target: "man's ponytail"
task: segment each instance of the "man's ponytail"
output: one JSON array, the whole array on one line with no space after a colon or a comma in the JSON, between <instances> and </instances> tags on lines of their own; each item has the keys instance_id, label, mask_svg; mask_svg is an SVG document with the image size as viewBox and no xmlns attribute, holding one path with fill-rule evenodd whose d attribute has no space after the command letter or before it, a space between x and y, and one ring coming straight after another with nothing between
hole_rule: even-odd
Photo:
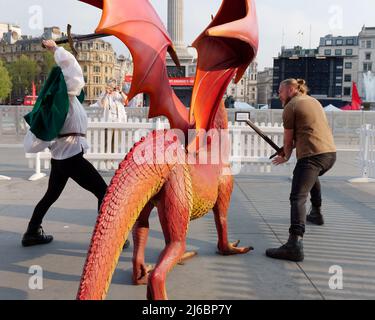
<instances>
[{"instance_id":1,"label":"man's ponytail","mask_svg":"<svg viewBox=\"0 0 375 320\"><path fill-rule=\"evenodd\" d=\"M301 79L297 79L291 78L292 79L287 79L282 82L282 85L289 86L291 86L297 89L298 92L304 95L305 95L309 92L309 88L308 88L305 80Z\"/></svg>"}]
</instances>

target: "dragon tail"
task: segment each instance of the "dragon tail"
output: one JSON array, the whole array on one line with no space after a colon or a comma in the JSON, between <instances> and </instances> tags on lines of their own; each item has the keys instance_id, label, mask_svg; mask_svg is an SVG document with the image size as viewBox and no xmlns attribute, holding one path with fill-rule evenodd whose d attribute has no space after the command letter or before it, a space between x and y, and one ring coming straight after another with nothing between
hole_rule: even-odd
<instances>
[{"instance_id":1,"label":"dragon tail","mask_svg":"<svg viewBox=\"0 0 375 320\"><path fill-rule=\"evenodd\" d=\"M155 131L134 146L120 165L108 188L99 213L84 267L77 296L77 300L100 300L105 298L115 269L125 241L145 205L161 190L172 169L172 165L164 163L156 164L155 157L162 147L167 147L171 144L165 141L165 131Z\"/></svg>"}]
</instances>

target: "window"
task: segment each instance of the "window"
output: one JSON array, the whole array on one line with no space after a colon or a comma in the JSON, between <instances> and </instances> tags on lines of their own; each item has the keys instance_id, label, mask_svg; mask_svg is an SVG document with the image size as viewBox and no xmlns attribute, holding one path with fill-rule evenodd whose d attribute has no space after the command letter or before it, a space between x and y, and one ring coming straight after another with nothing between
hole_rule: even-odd
<instances>
[{"instance_id":1,"label":"window","mask_svg":"<svg viewBox=\"0 0 375 320\"><path fill-rule=\"evenodd\" d=\"M328 46L332 46L332 40L326 40L325 45Z\"/></svg>"},{"instance_id":2,"label":"window","mask_svg":"<svg viewBox=\"0 0 375 320\"><path fill-rule=\"evenodd\" d=\"M346 62L345 65L345 69L352 69L352 62Z\"/></svg>"},{"instance_id":3,"label":"window","mask_svg":"<svg viewBox=\"0 0 375 320\"><path fill-rule=\"evenodd\" d=\"M94 72L96 73L100 73L100 66L94 66Z\"/></svg>"},{"instance_id":4,"label":"window","mask_svg":"<svg viewBox=\"0 0 375 320\"><path fill-rule=\"evenodd\" d=\"M95 88L94 92L96 97L98 97L100 94L101 93L100 88L96 87Z\"/></svg>"},{"instance_id":5,"label":"window","mask_svg":"<svg viewBox=\"0 0 375 320\"><path fill-rule=\"evenodd\" d=\"M344 96L351 96L351 88L349 87L345 87L344 90Z\"/></svg>"},{"instance_id":6,"label":"window","mask_svg":"<svg viewBox=\"0 0 375 320\"><path fill-rule=\"evenodd\" d=\"M325 50L324 51L324 55L329 56L333 53L332 52L331 49L327 49Z\"/></svg>"},{"instance_id":7,"label":"window","mask_svg":"<svg viewBox=\"0 0 375 320\"><path fill-rule=\"evenodd\" d=\"M351 49L346 49L346 55L349 56L353 55L353 50Z\"/></svg>"},{"instance_id":8,"label":"window","mask_svg":"<svg viewBox=\"0 0 375 320\"><path fill-rule=\"evenodd\" d=\"M83 69L83 70L86 74L87 70L87 66L85 65Z\"/></svg>"},{"instance_id":9,"label":"window","mask_svg":"<svg viewBox=\"0 0 375 320\"><path fill-rule=\"evenodd\" d=\"M351 82L352 80L352 76L350 74L346 74L344 78L344 81L347 82Z\"/></svg>"},{"instance_id":10,"label":"window","mask_svg":"<svg viewBox=\"0 0 375 320\"><path fill-rule=\"evenodd\" d=\"M366 43L366 49L371 49L372 47L372 41L371 40L367 40Z\"/></svg>"},{"instance_id":11,"label":"window","mask_svg":"<svg viewBox=\"0 0 375 320\"><path fill-rule=\"evenodd\" d=\"M365 56L365 60L371 60L371 53L366 53Z\"/></svg>"},{"instance_id":12,"label":"window","mask_svg":"<svg viewBox=\"0 0 375 320\"><path fill-rule=\"evenodd\" d=\"M340 46L343 45L343 40L342 39L338 39L337 41L336 39L336 45Z\"/></svg>"},{"instance_id":13,"label":"window","mask_svg":"<svg viewBox=\"0 0 375 320\"><path fill-rule=\"evenodd\" d=\"M349 45L354 45L354 40L352 39L347 39L346 44Z\"/></svg>"},{"instance_id":14,"label":"window","mask_svg":"<svg viewBox=\"0 0 375 320\"><path fill-rule=\"evenodd\" d=\"M342 49L336 49L335 52L336 57L337 56L341 56L342 54Z\"/></svg>"},{"instance_id":15,"label":"window","mask_svg":"<svg viewBox=\"0 0 375 320\"><path fill-rule=\"evenodd\" d=\"M372 64L371 62L367 62L363 64L363 68L364 72L372 71Z\"/></svg>"}]
</instances>

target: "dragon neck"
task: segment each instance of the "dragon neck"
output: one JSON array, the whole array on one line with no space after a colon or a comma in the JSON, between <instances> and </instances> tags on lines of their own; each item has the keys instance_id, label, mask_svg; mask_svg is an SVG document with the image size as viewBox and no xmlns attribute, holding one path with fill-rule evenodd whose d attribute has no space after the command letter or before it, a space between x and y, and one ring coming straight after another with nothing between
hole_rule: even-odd
<instances>
[{"instance_id":1,"label":"dragon neck","mask_svg":"<svg viewBox=\"0 0 375 320\"><path fill-rule=\"evenodd\" d=\"M219 106L213 122L213 128L216 129L228 129L228 118L226 109L223 101L222 101Z\"/></svg>"}]
</instances>

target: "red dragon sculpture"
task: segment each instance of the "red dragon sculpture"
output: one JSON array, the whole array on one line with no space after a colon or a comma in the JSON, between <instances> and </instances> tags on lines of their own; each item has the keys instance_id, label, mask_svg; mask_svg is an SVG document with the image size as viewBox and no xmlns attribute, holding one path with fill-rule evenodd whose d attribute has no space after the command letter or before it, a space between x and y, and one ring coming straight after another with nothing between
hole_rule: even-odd
<instances>
[{"instance_id":1,"label":"red dragon sculpture","mask_svg":"<svg viewBox=\"0 0 375 320\"><path fill-rule=\"evenodd\" d=\"M81 0L103 10L101 21L95 32L117 36L130 49L134 63L133 82L128 96L129 100L139 93L147 93L150 97L150 117L167 116L173 130L153 132L136 144L126 156L113 177L102 205L92 237L77 296L81 300L96 300L105 298L124 243L129 233L133 229L134 248L133 259L133 281L136 285L147 284L147 298L157 300L167 299L166 286L166 275L178 263L195 254L185 252L188 226L190 221L201 217L213 209L218 235L218 252L223 255L243 254L251 251L251 247L238 247L239 242L229 243L227 235L227 214L233 187L233 179L227 159L229 155L229 135L220 135L220 147L213 145L214 135L204 134L212 129L225 130L228 126L227 115L222 101L226 88L235 75L237 83L256 55L258 47L258 29L254 0L224 0L219 11L210 24L192 45L198 50L197 72L193 92L190 113L176 96L169 84L166 66L166 55L168 51L177 64L178 60L169 36L156 12L148 0ZM145 262L145 250L149 229L149 217L153 207L157 208L166 244L155 267L151 272ZM198 159L209 159L221 147L223 155L217 162L203 161ZM195 129L195 138L188 140L188 129ZM194 163L187 160L191 158L198 160Z\"/></svg>"}]
</instances>

